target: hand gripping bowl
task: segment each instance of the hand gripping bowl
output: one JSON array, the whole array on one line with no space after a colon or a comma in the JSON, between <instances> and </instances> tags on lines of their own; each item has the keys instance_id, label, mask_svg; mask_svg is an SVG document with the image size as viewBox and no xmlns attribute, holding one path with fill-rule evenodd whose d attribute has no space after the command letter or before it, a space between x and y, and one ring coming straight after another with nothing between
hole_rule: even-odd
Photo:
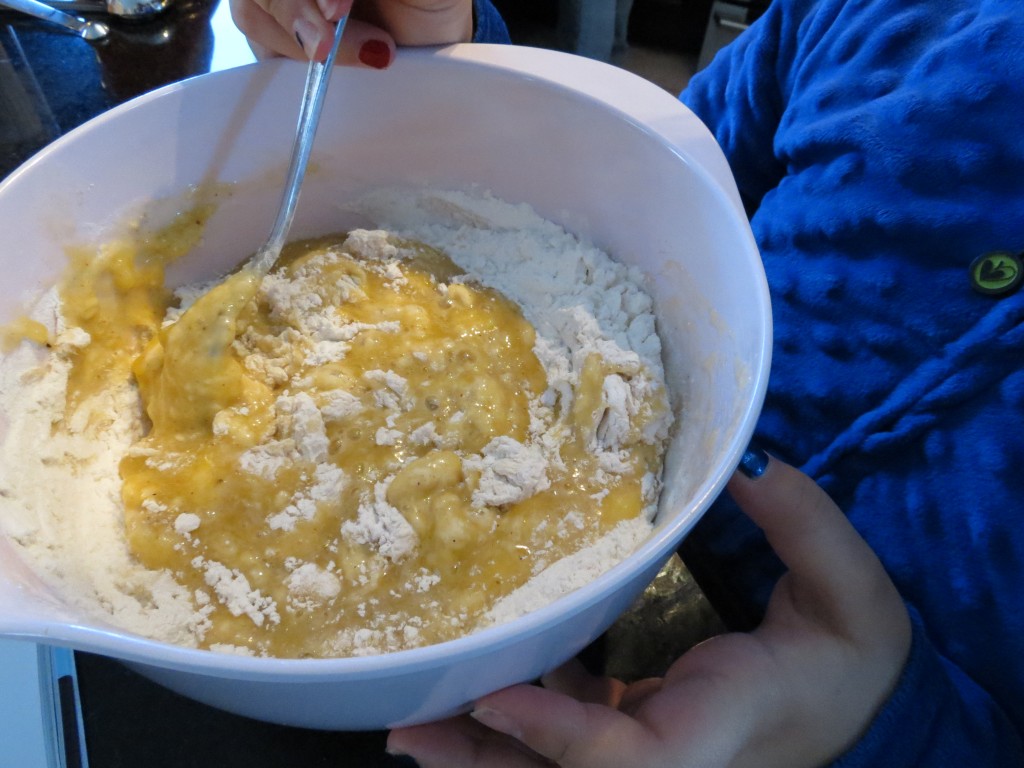
<instances>
[{"instance_id":1,"label":"hand gripping bowl","mask_svg":"<svg viewBox=\"0 0 1024 768\"><path fill-rule=\"evenodd\" d=\"M339 70L332 81L292 234L294 238L342 230L340 203L370 188L399 185L486 190L511 203L522 202L642 271L655 301L677 420L665 467L665 486L653 536L626 560L583 588L515 621L434 646L379 656L313 660L254 658L176 647L135 636L81 614L48 589L7 540L0 536L0 635L27 638L116 657L151 679L194 699L246 716L300 727L363 730L427 721L456 713L484 693L538 676L570 657L605 630L637 597L726 483L749 439L762 402L769 367L771 327L769 301L760 259L723 156L704 126L670 94L619 69L568 55L516 47L456 46L440 50L403 52L389 71ZM53 284L66 265L65 246L95 241L150 201L171 199L195 185L219 182L237 185L208 223L204 242L186 260L178 280L212 277L251 254L266 236L276 207L304 78L304 66L278 60L177 83L116 108L73 131L29 160L0 186L1 323L15 319L29 299Z\"/></svg>"}]
</instances>

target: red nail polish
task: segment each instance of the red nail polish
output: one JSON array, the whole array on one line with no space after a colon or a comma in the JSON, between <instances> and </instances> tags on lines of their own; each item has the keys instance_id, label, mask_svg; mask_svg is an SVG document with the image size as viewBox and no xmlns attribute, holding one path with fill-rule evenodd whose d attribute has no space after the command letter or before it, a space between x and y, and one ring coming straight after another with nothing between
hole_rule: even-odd
<instances>
[{"instance_id":1,"label":"red nail polish","mask_svg":"<svg viewBox=\"0 0 1024 768\"><path fill-rule=\"evenodd\" d=\"M379 40L368 40L360 47L358 57L360 62L365 65L377 69L384 69L391 63L391 50L386 42Z\"/></svg>"}]
</instances>

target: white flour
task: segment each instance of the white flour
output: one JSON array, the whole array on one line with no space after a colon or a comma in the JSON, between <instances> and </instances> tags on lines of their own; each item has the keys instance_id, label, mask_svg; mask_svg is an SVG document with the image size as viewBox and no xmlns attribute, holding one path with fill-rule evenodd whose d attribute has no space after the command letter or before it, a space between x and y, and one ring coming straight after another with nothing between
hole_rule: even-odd
<instances>
[{"instance_id":1,"label":"white flour","mask_svg":"<svg viewBox=\"0 0 1024 768\"><path fill-rule=\"evenodd\" d=\"M474 505L512 504L548 487L547 468L559 462L557 427L550 416L557 402L570 403L585 361L596 352L628 376L607 376L602 393L608 409L589 440L604 472L625 471L620 447L638 403L661 384L663 373L651 302L638 276L524 207L457 193L433 193L421 196L381 193L367 198L359 208L385 229L445 251L470 279L493 287L518 304L537 331L536 353L548 376L549 391L532 406L530 438L526 445L510 438L496 438L478 455L463 456L466 466L482 473ZM62 599L120 628L174 643L194 646L207 620L209 595L190 595L166 574L144 569L134 561L125 543L117 465L142 428L138 397L131 386L105 393L101 409L108 421L101 425L61 424L70 351L88 341L79 330L60 328L59 306L52 293L36 310L35 318L62 334L48 356L26 344L0 359L0 403L4 433L0 469L0 527ZM626 557L650 532L649 522L643 518L623 523L591 547L551 565L487 612L485 623L509 621L586 583ZM324 420L343 419L361 405L343 392L317 404L305 393L280 398L275 406L281 440L255 448L243 457L242 470L270 479L295 456L322 463L328 451ZM330 314L318 312L322 299L273 276L263 290L275 312L292 314L317 343L309 362L338 360L363 327L333 323ZM388 559L399 561L417 548L417 533L385 497L390 478L379 478L373 494L361 500L357 519L342 525L341 536L372 547ZM197 562L216 600L257 624L278 621L277 606L247 585L242 575L214 561ZM289 530L315 513L317 500L341 493L347 480L343 471L323 462L308 488L268 521L270 528ZM310 610L340 591L338 575L306 563L295 563L287 580L290 606ZM374 231L357 231L345 245L377 263L370 266L397 283L403 279L393 260L401 256ZM391 371L370 371L365 376L379 407L401 412L406 381ZM356 631L347 640L357 653L380 652L397 643L415 641L415 625L378 632ZM405 436L389 425L374 436L381 446L406 436L417 444L441 446L442 440L432 422ZM279 360L271 354L247 358L271 381L285 376ZM642 439L655 445L667 439L670 415L651 423ZM657 477L644 482L647 518L652 517L660 488ZM200 525L196 515L182 515L175 521L176 532L187 538ZM437 575L423 574L419 585L427 591ZM334 287L341 295L358 287L341 283Z\"/></svg>"},{"instance_id":2,"label":"white flour","mask_svg":"<svg viewBox=\"0 0 1024 768\"><path fill-rule=\"evenodd\" d=\"M108 391L102 409L109 419L86 432L61 424L68 369L66 354L86 340L71 330L59 337L54 354L46 361L27 343L0 359L0 394L5 432L0 460L0 526L44 580L61 599L90 615L113 625L181 644L194 644L193 630L200 621L188 593L167 574L139 568L125 544L118 461L138 434L141 419L136 393L127 388Z\"/></svg>"}]
</instances>

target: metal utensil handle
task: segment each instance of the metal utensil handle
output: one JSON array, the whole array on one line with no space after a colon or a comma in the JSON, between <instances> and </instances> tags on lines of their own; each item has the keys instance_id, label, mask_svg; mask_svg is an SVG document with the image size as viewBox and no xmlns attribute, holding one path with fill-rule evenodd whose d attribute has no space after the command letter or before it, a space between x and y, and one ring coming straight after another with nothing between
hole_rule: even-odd
<instances>
[{"instance_id":1,"label":"metal utensil handle","mask_svg":"<svg viewBox=\"0 0 1024 768\"><path fill-rule=\"evenodd\" d=\"M56 9L66 12L86 16L109 16L129 20L143 20L165 12L172 6L174 0L46 0L47 4Z\"/></svg>"},{"instance_id":2,"label":"metal utensil handle","mask_svg":"<svg viewBox=\"0 0 1024 768\"><path fill-rule=\"evenodd\" d=\"M720 27L738 32L742 32L748 29L750 25L744 22L735 20L715 13L714 19L715 23Z\"/></svg>"},{"instance_id":3,"label":"metal utensil handle","mask_svg":"<svg viewBox=\"0 0 1024 768\"><path fill-rule=\"evenodd\" d=\"M85 29L88 24L86 20L63 12L37 0L0 0L0 6L28 14L36 18L54 23L80 33Z\"/></svg>"},{"instance_id":4,"label":"metal utensil handle","mask_svg":"<svg viewBox=\"0 0 1024 768\"><path fill-rule=\"evenodd\" d=\"M65 13L72 14L103 14L107 13L107 8L106 3L102 0L47 0L46 5Z\"/></svg>"},{"instance_id":5,"label":"metal utensil handle","mask_svg":"<svg viewBox=\"0 0 1024 768\"><path fill-rule=\"evenodd\" d=\"M301 186L314 140L331 73L347 19L347 14L338 21L331 50L324 62L311 61L307 73L290 165L281 205L276 219L267 241L251 262L251 268L260 273L268 272L278 258L294 216Z\"/></svg>"}]
</instances>

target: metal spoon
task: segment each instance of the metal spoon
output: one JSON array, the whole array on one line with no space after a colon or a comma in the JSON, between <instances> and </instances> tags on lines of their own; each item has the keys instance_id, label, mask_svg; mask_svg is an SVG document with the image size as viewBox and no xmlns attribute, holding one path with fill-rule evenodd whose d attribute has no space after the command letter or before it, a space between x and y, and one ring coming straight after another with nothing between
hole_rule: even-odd
<instances>
[{"instance_id":1,"label":"metal spoon","mask_svg":"<svg viewBox=\"0 0 1024 768\"><path fill-rule=\"evenodd\" d=\"M109 32L109 27L103 22L88 20L55 9L37 0L0 0L0 6L25 13L39 19L60 25L74 32L87 41L94 41L105 37Z\"/></svg>"},{"instance_id":2,"label":"metal spoon","mask_svg":"<svg viewBox=\"0 0 1024 768\"><path fill-rule=\"evenodd\" d=\"M172 0L48 0L48 4L53 7L69 13L94 14L104 14L125 19L143 19L164 12L172 5Z\"/></svg>"},{"instance_id":3,"label":"metal spoon","mask_svg":"<svg viewBox=\"0 0 1024 768\"><path fill-rule=\"evenodd\" d=\"M319 120L333 65L347 20L345 15L337 23L332 47L324 63L311 61L308 68L296 134L293 145L287 180L278 214L268 239L244 268L260 277L269 272L279 257L292 222L299 194Z\"/></svg>"}]
</instances>

